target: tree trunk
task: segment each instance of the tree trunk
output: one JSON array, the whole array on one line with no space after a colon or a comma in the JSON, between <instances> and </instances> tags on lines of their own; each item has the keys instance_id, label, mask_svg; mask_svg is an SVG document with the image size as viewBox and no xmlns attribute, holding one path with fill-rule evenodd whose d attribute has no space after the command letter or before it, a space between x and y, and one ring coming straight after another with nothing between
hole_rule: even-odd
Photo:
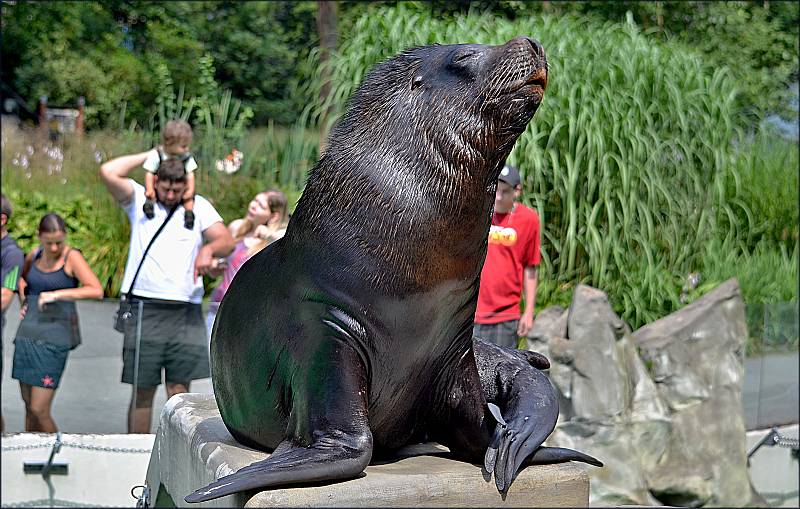
<instances>
[{"instance_id":1,"label":"tree trunk","mask_svg":"<svg viewBox=\"0 0 800 509\"><path fill-rule=\"evenodd\" d=\"M661 29L663 29L663 2L661 1L657 1L656 4L656 16L657 26Z\"/></svg>"}]
</instances>

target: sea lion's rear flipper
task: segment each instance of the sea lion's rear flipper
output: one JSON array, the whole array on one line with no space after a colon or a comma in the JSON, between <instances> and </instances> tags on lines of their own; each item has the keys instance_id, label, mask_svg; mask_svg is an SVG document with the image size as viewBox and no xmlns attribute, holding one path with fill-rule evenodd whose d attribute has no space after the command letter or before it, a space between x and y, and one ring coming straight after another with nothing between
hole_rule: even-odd
<instances>
[{"instance_id":1,"label":"sea lion's rear flipper","mask_svg":"<svg viewBox=\"0 0 800 509\"><path fill-rule=\"evenodd\" d=\"M586 454L571 449L558 447L546 447L542 446L537 449L534 454L526 459L524 464L544 464L557 463L569 461L579 461L599 467L604 467L603 463L595 458Z\"/></svg>"},{"instance_id":2,"label":"sea lion's rear flipper","mask_svg":"<svg viewBox=\"0 0 800 509\"><path fill-rule=\"evenodd\" d=\"M547 463L574 460L601 466L600 462L590 456L567 449L539 447L554 430L559 410L555 390L546 375L536 368L550 365L540 354L531 355L503 348L476 338L473 342L475 356L484 396L487 402L487 414L496 422L484 459L484 467L487 472L494 474L496 486L501 493L506 492L524 463Z\"/></svg>"},{"instance_id":3,"label":"sea lion's rear flipper","mask_svg":"<svg viewBox=\"0 0 800 509\"><path fill-rule=\"evenodd\" d=\"M334 436L320 437L310 448L284 441L280 444L269 458L251 464L200 489L185 497L185 501L191 503L202 502L239 492L252 489L306 482L352 478L362 472L371 459L371 435L369 439L369 447L365 447L364 440L355 437L338 435Z\"/></svg>"}]
</instances>

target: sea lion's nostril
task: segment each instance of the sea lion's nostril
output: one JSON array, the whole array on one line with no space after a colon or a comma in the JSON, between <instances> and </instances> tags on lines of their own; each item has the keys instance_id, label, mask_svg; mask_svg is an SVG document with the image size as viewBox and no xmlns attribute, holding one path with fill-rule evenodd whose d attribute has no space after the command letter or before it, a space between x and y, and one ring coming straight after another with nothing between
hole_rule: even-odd
<instances>
[{"instance_id":1,"label":"sea lion's nostril","mask_svg":"<svg viewBox=\"0 0 800 509\"><path fill-rule=\"evenodd\" d=\"M527 37L525 38L532 47L534 51L535 54L539 56L543 56L544 52L542 45L537 41L534 39Z\"/></svg>"}]
</instances>

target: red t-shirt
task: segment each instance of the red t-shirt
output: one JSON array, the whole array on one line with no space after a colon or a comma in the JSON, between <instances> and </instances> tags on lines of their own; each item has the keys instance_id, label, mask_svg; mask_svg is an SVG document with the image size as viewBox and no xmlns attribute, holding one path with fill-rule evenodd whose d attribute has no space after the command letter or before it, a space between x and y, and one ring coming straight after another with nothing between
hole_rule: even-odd
<instances>
[{"instance_id":1,"label":"red t-shirt","mask_svg":"<svg viewBox=\"0 0 800 509\"><path fill-rule=\"evenodd\" d=\"M481 324L492 324L521 318L520 301L523 284L524 267L538 266L540 262L540 222L537 212L517 202L511 213L501 214L493 213L492 224L489 234L487 256L481 275L478 302L474 322Z\"/></svg>"}]
</instances>

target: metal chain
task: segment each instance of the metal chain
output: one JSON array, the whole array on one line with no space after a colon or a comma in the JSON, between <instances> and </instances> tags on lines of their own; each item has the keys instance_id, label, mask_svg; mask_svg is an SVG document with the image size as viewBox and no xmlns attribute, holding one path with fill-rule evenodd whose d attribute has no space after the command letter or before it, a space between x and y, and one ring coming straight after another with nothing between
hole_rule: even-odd
<instances>
[{"instance_id":1,"label":"metal chain","mask_svg":"<svg viewBox=\"0 0 800 509\"><path fill-rule=\"evenodd\" d=\"M153 448L132 448L104 446L66 442L62 442L62 447L70 447L82 449L121 453L151 453ZM26 450L33 449L52 447L55 442L48 442L44 443L21 445L2 446L2 451Z\"/></svg>"},{"instance_id":2,"label":"metal chain","mask_svg":"<svg viewBox=\"0 0 800 509\"><path fill-rule=\"evenodd\" d=\"M14 508L41 507L95 507L124 508L130 506L114 506L94 504L83 502L76 502L54 498L52 499L46 498L27 501L7 503L3 502L3 507Z\"/></svg>"},{"instance_id":3,"label":"metal chain","mask_svg":"<svg viewBox=\"0 0 800 509\"><path fill-rule=\"evenodd\" d=\"M67 442L63 442L61 446L83 449L111 452L124 453L151 453L153 448L130 448L122 447L104 446L84 444Z\"/></svg>"},{"instance_id":4,"label":"metal chain","mask_svg":"<svg viewBox=\"0 0 800 509\"><path fill-rule=\"evenodd\" d=\"M50 442L46 443L43 443L24 445L9 446L3 445L1 450L4 451L22 450L42 448L51 447L54 445L54 442Z\"/></svg>"},{"instance_id":5,"label":"metal chain","mask_svg":"<svg viewBox=\"0 0 800 509\"><path fill-rule=\"evenodd\" d=\"M792 448L796 449L800 447L800 439L796 438L787 437L782 435L778 432L776 432L772 440L778 445L783 447Z\"/></svg>"}]
</instances>

